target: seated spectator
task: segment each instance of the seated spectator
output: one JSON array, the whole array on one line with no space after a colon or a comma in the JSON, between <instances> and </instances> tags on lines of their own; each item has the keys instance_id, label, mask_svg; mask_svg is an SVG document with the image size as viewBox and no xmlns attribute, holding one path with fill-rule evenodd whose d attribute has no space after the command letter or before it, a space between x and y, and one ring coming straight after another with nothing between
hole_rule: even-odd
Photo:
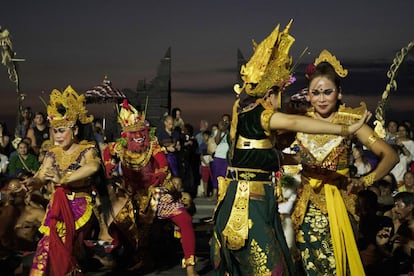
<instances>
[{"instance_id":1,"label":"seated spectator","mask_svg":"<svg viewBox=\"0 0 414 276\"><path fill-rule=\"evenodd\" d=\"M397 182L393 174L391 173L389 173L382 178L383 179L387 181L387 182L391 183L392 190L393 192L397 190Z\"/></svg>"},{"instance_id":2,"label":"seated spectator","mask_svg":"<svg viewBox=\"0 0 414 276\"><path fill-rule=\"evenodd\" d=\"M409 153L411 155L411 159L413 159L414 157L414 142L409 136L411 131L407 125L403 124L402 124L398 126L398 134L397 145L401 147L403 152L405 153Z\"/></svg>"},{"instance_id":3,"label":"seated spectator","mask_svg":"<svg viewBox=\"0 0 414 276\"><path fill-rule=\"evenodd\" d=\"M371 171L372 169L371 165L368 159L365 157L364 152L362 146L358 145L354 145L352 148L353 166L355 166L357 170L357 172L355 176L358 177L365 175Z\"/></svg>"},{"instance_id":4,"label":"seated spectator","mask_svg":"<svg viewBox=\"0 0 414 276\"><path fill-rule=\"evenodd\" d=\"M7 173L8 169L9 160L7 156L3 154L0 153L0 176L2 176Z\"/></svg>"},{"instance_id":5,"label":"seated spectator","mask_svg":"<svg viewBox=\"0 0 414 276\"><path fill-rule=\"evenodd\" d=\"M366 271L366 275L406 275L413 272L413 259L414 255L410 247L414 248L412 240L414 236L410 228L410 224L414 230L413 220L414 204L414 194L409 192L399 192L394 197L395 206L392 210L393 227L385 228L379 231L376 237L377 247L378 249L384 257L381 262L371 266ZM397 233L394 236L393 233Z\"/></svg>"},{"instance_id":6,"label":"seated spectator","mask_svg":"<svg viewBox=\"0 0 414 276\"><path fill-rule=\"evenodd\" d=\"M414 174L410 171L406 171L404 175L402 184L400 186L399 185L398 192L405 192L403 191L410 192L414 192Z\"/></svg>"},{"instance_id":7,"label":"seated spectator","mask_svg":"<svg viewBox=\"0 0 414 276\"><path fill-rule=\"evenodd\" d=\"M378 197L378 210L383 214L388 211L392 209L394 205L394 201L393 194L392 184L387 181L383 179L377 181L376 186L378 186L380 193Z\"/></svg>"},{"instance_id":8,"label":"seated spectator","mask_svg":"<svg viewBox=\"0 0 414 276\"><path fill-rule=\"evenodd\" d=\"M18 154L10 159L9 170L9 175L14 177L18 177L21 174L29 173L33 174L38 170L40 165L36 156L28 152L28 149L29 145L22 141L18 144L18 146L17 150Z\"/></svg>"},{"instance_id":9,"label":"seated spectator","mask_svg":"<svg viewBox=\"0 0 414 276\"><path fill-rule=\"evenodd\" d=\"M0 122L0 153L6 155L8 158L13 149L10 136L10 135L8 132L6 124L4 122Z\"/></svg>"},{"instance_id":10,"label":"seated spectator","mask_svg":"<svg viewBox=\"0 0 414 276\"><path fill-rule=\"evenodd\" d=\"M391 145L396 144L397 137L398 135L397 131L398 127L398 123L394 120L389 120L391 121L388 121L386 129L386 135L384 138L384 139L387 143Z\"/></svg>"},{"instance_id":11,"label":"seated spectator","mask_svg":"<svg viewBox=\"0 0 414 276\"><path fill-rule=\"evenodd\" d=\"M27 135L31 140L31 147L35 155L38 156L39 154L42 143L46 140L49 140L51 137L50 129L47 123L45 115L41 112L36 112L34 119L33 118L34 125L27 130Z\"/></svg>"},{"instance_id":12,"label":"seated spectator","mask_svg":"<svg viewBox=\"0 0 414 276\"><path fill-rule=\"evenodd\" d=\"M376 237L379 231L386 227L390 228L393 226L391 218L377 215L377 197L374 192L367 190L359 191L356 206L356 213L360 216L359 227L358 247L359 249L362 262L365 268L381 263L385 256L381 252L378 247Z\"/></svg>"},{"instance_id":13,"label":"seated spectator","mask_svg":"<svg viewBox=\"0 0 414 276\"><path fill-rule=\"evenodd\" d=\"M396 143L394 147L399 154L400 161L395 166L391 171L391 172L395 177L397 181L398 187L402 185L403 180L405 172L407 172L409 164L414 160L414 141L410 140L408 136L409 131L407 126L403 125L398 125L398 134L397 138Z\"/></svg>"},{"instance_id":14,"label":"seated spectator","mask_svg":"<svg viewBox=\"0 0 414 276\"><path fill-rule=\"evenodd\" d=\"M408 134L408 136L410 139L414 139L414 134L412 130L412 122L409 120L404 120L403 119L402 124L406 125L409 130L410 130Z\"/></svg>"},{"instance_id":15,"label":"seated spectator","mask_svg":"<svg viewBox=\"0 0 414 276\"><path fill-rule=\"evenodd\" d=\"M11 152L9 156L9 160L12 159L13 156L17 156L18 154L18 146L20 142L25 142L28 146L28 153L35 155L35 154L32 148L31 147L31 138L27 137L23 138L17 138L13 140L13 147L15 150Z\"/></svg>"},{"instance_id":16,"label":"seated spectator","mask_svg":"<svg viewBox=\"0 0 414 276\"><path fill-rule=\"evenodd\" d=\"M406 192L398 192L394 197L394 208L392 208L392 213L391 218L392 216L395 231L397 231L401 224L402 224L407 221L409 221L413 219L414 207L414 193Z\"/></svg>"},{"instance_id":17,"label":"seated spectator","mask_svg":"<svg viewBox=\"0 0 414 276\"><path fill-rule=\"evenodd\" d=\"M389 240L389 250L388 256L385 257L380 264L372 267L367 271L367 275L394 275L398 276L405 275L412 275L414 270L413 271L414 249L414 237L413 230L409 227L414 223L411 219L410 221L406 221L402 224L394 235L388 235L388 233L383 233L376 239L380 240L379 237L382 236L384 240Z\"/></svg>"}]
</instances>

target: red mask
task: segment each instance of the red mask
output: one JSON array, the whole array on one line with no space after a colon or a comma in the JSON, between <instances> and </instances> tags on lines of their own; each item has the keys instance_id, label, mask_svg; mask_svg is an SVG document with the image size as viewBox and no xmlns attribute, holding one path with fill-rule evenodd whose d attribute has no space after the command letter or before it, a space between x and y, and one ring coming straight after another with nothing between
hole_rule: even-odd
<instances>
[{"instance_id":1,"label":"red mask","mask_svg":"<svg viewBox=\"0 0 414 276\"><path fill-rule=\"evenodd\" d=\"M148 129L144 128L144 129L137 131L131 131L126 133L127 140L128 140L127 150L138 153L143 152L149 147L150 138L149 137L149 133Z\"/></svg>"}]
</instances>

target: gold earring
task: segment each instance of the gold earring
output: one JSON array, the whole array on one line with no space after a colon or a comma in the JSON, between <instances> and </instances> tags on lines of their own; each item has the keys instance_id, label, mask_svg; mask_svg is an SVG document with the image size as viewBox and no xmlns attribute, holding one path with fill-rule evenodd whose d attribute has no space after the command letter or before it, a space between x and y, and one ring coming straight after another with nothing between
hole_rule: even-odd
<instances>
[{"instance_id":1,"label":"gold earring","mask_svg":"<svg viewBox=\"0 0 414 276\"><path fill-rule=\"evenodd\" d=\"M340 92L338 95L338 100L341 100L342 98L342 94Z\"/></svg>"}]
</instances>

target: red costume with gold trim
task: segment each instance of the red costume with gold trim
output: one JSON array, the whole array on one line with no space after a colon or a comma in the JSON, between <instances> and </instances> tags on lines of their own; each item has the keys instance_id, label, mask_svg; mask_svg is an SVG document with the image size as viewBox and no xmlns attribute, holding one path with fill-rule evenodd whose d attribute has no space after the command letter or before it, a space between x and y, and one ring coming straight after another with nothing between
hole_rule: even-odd
<instances>
[{"instance_id":1,"label":"red costume with gold trim","mask_svg":"<svg viewBox=\"0 0 414 276\"><path fill-rule=\"evenodd\" d=\"M171 181L171 176L168 166L168 162L162 148L159 144L147 121L144 114L139 112L124 99L118 115L118 120L123 128L122 136L116 143L111 143L105 148L103 153L107 176L111 178L115 175L120 174L124 188L132 196L124 208L115 218L114 222L118 229L125 229L121 231L137 246L140 259L144 258L146 243L145 238L148 234L148 226L154 217L162 219L169 219L179 227L181 231L185 265L194 265L195 243L195 237L191 217L186 210L183 203L172 195L177 192ZM139 216L138 221L134 221L133 211L138 211ZM136 208L129 208L136 205ZM118 159L120 163L114 161ZM128 208L128 212L124 211Z\"/></svg>"}]
</instances>

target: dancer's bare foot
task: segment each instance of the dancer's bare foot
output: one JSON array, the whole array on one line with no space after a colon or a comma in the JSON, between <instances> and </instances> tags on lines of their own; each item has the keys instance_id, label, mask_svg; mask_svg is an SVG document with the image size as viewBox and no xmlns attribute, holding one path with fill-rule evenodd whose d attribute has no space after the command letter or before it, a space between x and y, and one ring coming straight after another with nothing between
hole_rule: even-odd
<instances>
[{"instance_id":1,"label":"dancer's bare foot","mask_svg":"<svg viewBox=\"0 0 414 276\"><path fill-rule=\"evenodd\" d=\"M188 265L186 268L187 274L187 276L198 276L198 274L195 269L195 266Z\"/></svg>"},{"instance_id":2,"label":"dancer's bare foot","mask_svg":"<svg viewBox=\"0 0 414 276\"><path fill-rule=\"evenodd\" d=\"M182 259L182 267L186 269L187 273L187 276L198 276L198 274L195 269L196 260L195 256L190 256L190 257L186 259Z\"/></svg>"}]
</instances>

